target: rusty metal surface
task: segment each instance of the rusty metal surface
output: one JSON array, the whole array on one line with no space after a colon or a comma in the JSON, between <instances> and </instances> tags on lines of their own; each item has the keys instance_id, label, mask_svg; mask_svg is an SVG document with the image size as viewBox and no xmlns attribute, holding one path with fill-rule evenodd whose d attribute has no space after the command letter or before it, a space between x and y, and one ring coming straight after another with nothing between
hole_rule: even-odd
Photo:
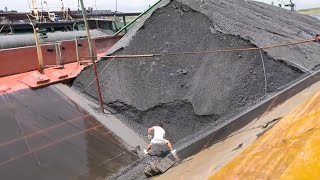
<instances>
[{"instance_id":1,"label":"rusty metal surface","mask_svg":"<svg viewBox=\"0 0 320 180\"><path fill-rule=\"evenodd\" d=\"M34 91L29 89L17 91L9 94L4 94L0 96L0 118L1 122L0 133L0 177L4 179L9 179L13 180L18 179L68 179L72 178L79 179L102 179L115 173L126 166L137 160L137 156L127 151L108 129L104 128L104 126L58 90L52 87Z\"/></svg>"},{"instance_id":2,"label":"rusty metal surface","mask_svg":"<svg viewBox=\"0 0 320 180\"><path fill-rule=\"evenodd\" d=\"M37 52L35 46L29 46L27 47L16 48L8 49L4 49L0 50L0 77L27 72L29 71L36 70L38 65L37 56ZM93 50L95 54L100 54L106 51L113 46L116 42L122 38L122 36L108 36L104 37L100 37L92 40L93 46ZM64 64L75 62L77 62L76 50L76 46L74 41L62 41L61 44L61 57ZM57 54L55 50L55 44L43 44L41 46L44 62L44 66L51 65L56 65L57 58ZM87 39L78 40L79 55L81 61L91 59L90 56Z\"/></svg>"},{"instance_id":3,"label":"rusty metal surface","mask_svg":"<svg viewBox=\"0 0 320 180\"><path fill-rule=\"evenodd\" d=\"M4 93L9 93L20 90L24 89L33 88L35 89L38 88L61 82L67 82L71 79L77 76L85 66L86 65L79 65L76 61L75 63L71 63L64 65L64 68L51 67L49 68L44 69L44 70L43 74L41 74L37 71L32 71L4 77L0 77L0 95Z\"/></svg>"}]
</instances>

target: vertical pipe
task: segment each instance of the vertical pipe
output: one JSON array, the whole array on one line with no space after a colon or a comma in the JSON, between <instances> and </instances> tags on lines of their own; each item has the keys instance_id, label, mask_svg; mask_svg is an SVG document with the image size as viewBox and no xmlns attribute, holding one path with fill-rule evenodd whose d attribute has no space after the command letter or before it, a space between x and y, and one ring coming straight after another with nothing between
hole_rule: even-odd
<instances>
[{"instance_id":1,"label":"vertical pipe","mask_svg":"<svg viewBox=\"0 0 320 180\"><path fill-rule=\"evenodd\" d=\"M126 27L127 23L126 25L126 17L124 15L123 18L124 27ZM127 33L127 28L125 28L125 33Z\"/></svg>"},{"instance_id":2,"label":"vertical pipe","mask_svg":"<svg viewBox=\"0 0 320 180\"><path fill-rule=\"evenodd\" d=\"M41 73L43 73L43 59L42 52L39 40L38 31L39 33L39 28L36 28L30 18L28 14L26 14L30 22L33 29L34 36L35 40L37 53L38 59L38 71Z\"/></svg>"},{"instance_id":3,"label":"vertical pipe","mask_svg":"<svg viewBox=\"0 0 320 180\"><path fill-rule=\"evenodd\" d=\"M59 57L59 65L63 66L63 60L62 51L61 53L62 48L61 45L62 45L59 41L58 46L59 55L58 53Z\"/></svg>"},{"instance_id":4,"label":"vertical pipe","mask_svg":"<svg viewBox=\"0 0 320 180\"><path fill-rule=\"evenodd\" d=\"M34 28L33 26L35 40L36 44L37 53L38 57L38 71L41 73L43 73L43 59L42 52L39 40L38 33L39 29L38 28Z\"/></svg>"},{"instance_id":5,"label":"vertical pipe","mask_svg":"<svg viewBox=\"0 0 320 180\"><path fill-rule=\"evenodd\" d=\"M145 11L142 13L132 21L118 31L113 35L116 36L120 33L125 29L134 23L141 17L147 13L161 2L163 0L159 0L159 1L155 3L155 4L150 7Z\"/></svg>"},{"instance_id":6,"label":"vertical pipe","mask_svg":"<svg viewBox=\"0 0 320 180\"><path fill-rule=\"evenodd\" d=\"M118 4L117 0L116 1L116 7L115 11L117 14Z\"/></svg>"},{"instance_id":7,"label":"vertical pipe","mask_svg":"<svg viewBox=\"0 0 320 180\"><path fill-rule=\"evenodd\" d=\"M56 64L60 63L59 62L59 55L58 57L59 53L58 48L59 48L57 43L54 43L56 56Z\"/></svg>"},{"instance_id":8,"label":"vertical pipe","mask_svg":"<svg viewBox=\"0 0 320 180\"><path fill-rule=\"evenodd\" d=\"M95 20L96 24L96 29L99 29L99 24L98 20Z\"/></svg>"},{"instance_id":9,"label":"vertical pipe","mask_svg":"<svg viewBox=\"0 0 320 180\"><path fill-rule=\"evenodd\" d=\"M94 76L96 81L96 86L98 94L101 112L104 113L103 101L102 98L100 86L98 76L96 64L95 60L95 56L93 51L91 41L91 37L89 29L89 27L87 19L86 10L85 11L83 0L80 0L81 6L83 17L84 22L85 24L87 35L88 42L90 54L92 60L94 72Z\"/></svg>"},{"instance_id":10,"label":"vertical pipe","mask_svg":"<svg viewBox=\"0 0 320 180\"><path fill-rule=\"evenodd\" d=\"M75 40L76 55L77 61L80 66L79 52L78 42L78 38L76 35Z\"/></svg>"},{"instance_id":11,"label":"vertical pipe","mask_svg":"<svg viewBox=\"0 0 320 180\"><path fill-rule=\"evenodd\" d=\"M37 21L39 21L39 16L37 6L36 0L32 0L32 8Z\"/></svg>"}]
</instances>

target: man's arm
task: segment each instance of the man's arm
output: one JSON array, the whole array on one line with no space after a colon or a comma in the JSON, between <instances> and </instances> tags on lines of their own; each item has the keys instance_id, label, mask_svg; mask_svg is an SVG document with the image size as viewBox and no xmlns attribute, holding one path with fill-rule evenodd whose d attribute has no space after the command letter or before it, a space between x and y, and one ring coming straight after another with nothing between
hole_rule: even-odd
<instances>
[{"instance_id":1,"label":"man's arm","mask_svg":"<svg viewBox=\"0 0 320 180\"><path fill-rule=\"evenodd\" d=\"M148 135L153 135L154 132L154 128L152 127L148 129Z\"/></svg>"},{"instance_id":2,"label":"man's arm","mask_svg":"<svg viewBox=\"0 0 320 180\"><path fill-rule=\"evenodd\" d=\"M148 129L148 139L152 139L153 136L152 136L154 132L154 128L152 127Z\"/></svg>"}]
</instances>

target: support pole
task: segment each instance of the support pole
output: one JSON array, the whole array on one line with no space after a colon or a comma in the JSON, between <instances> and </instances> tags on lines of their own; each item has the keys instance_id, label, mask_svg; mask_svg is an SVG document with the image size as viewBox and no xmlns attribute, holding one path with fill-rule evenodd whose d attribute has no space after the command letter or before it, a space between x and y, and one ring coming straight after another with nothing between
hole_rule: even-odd
<instances>
[{"instance_id":1,"label":"support pole","mask_svg":"<svg viewBox=\"0 0 320 180\"><path fill-rule=\"evenodd\" d=\"M159 0L159 1L155 3L155 4L150 7L145 11L142 13L132 21L126 25L114 34L114 36L116 36L124 30L125 30L131 25L134 23L140 18L151 10L161 2L163 0Z\"/></svg>"},{"instance_id":2,"label":"support pole","mask_svg":"<svg viewBox=\"0 0 320 180\"><path fill-rule=\"evenodd\" d=\"M38 70L42 75L43 71L43 59L41 47L39 40L39 38L38 33L39 29L35 27L33 23L28 14L26 14L28 18L30 21L30 23L33 29L36 46L38 59Z\"/></svg>"},{"instance_id":3,"label":"support pole","mask_svg":"<svg viewBox=\"0 0 320 180\"><path fill-rule=\"evenodd\" d=\"M123 16L123 21L124 27L126 27L127 23L126 22L126 18L127 17ZM125 32L126 34L127 32L127 28L125 28Z\"/></svg>"},{"instance_id":4,"label":"support pole","mask_svg":"<svg viewBox=\"0 0 320 180\"><path fill-rule=\"evenodd\" d=\"M75 39L76 55L77 61L80 66L79 50L78 43L78 36L76 36Z\"/></svg>"},{"instance_id":5,"label":"support pole","mask_svg":"<svg viewBox=\"0 0 320 180\"><path fill-rule=\"evenodd\" d=\"M81 5L82 12L83 18L84 21L87 34L88 43L89 47L90 54L93 66L94 71L94 75L96 83L96 86L98 94L100 106L101 112L104 113L103 101L102 98L100 86L98 76L96 64L95 59L95 55L93 51L91 41L91 37L89 29L89 27L87 19L86 10L85 11L83 0L79 0Z\"/></svg>"},{"instance_id":6,"label":"support pole","mask_svg":"<svg viewBox=\"0 0 320 180\"><path fill-rule=\"evenodd\" d=\"M36 44L37 53L38 57L38 71L41 73L43 73L43 59L41 47L39 40L38 31L40 30L37 28L32 29L34 30L34 36Z\"/></svg>"}]
</instances>

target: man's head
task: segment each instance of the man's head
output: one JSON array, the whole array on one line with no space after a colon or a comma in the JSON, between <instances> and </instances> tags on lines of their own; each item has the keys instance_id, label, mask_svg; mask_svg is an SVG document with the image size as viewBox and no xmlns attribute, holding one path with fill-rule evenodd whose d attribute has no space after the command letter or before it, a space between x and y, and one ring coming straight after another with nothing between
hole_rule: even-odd
<instances>
[{"instance_id":1,"label":"man's head","mask_svg":"<svg viewBox=\"0 0 320 180\"><path fill-rule=\"evenodd\" d=\"M163 127L163 123L160 122L156 124L156 126Z\"/></svg>"}]
</instances>

